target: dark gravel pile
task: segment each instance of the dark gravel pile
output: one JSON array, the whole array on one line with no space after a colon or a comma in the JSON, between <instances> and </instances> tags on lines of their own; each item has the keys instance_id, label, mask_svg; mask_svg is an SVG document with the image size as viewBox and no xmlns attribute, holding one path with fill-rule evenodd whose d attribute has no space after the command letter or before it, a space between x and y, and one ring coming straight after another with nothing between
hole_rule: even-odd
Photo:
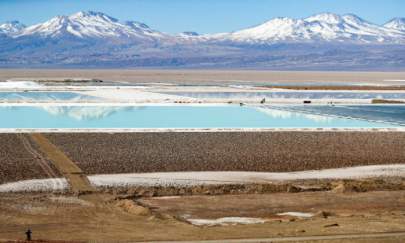
<instances>
[{"instance_id":1,"label":"dark gravel pile","mask_svg":"<svg viewBox=\"0 0 405 243\"><path fill-rule=\"evenodd\" d=\"M36 156L27 151L20 136L25 136L26 141L30 141L27 135L7 134L0 134L0 184L14 181L30 179L48 178L49 177L43 170L40 165L39 160ZM31 146L36 150L36 146L31 143L30 142Z\"/></svg>"},{"instance_id":2,"label":"dark gravel pile","mask_svg":"<svg viewBox=\"0 0 405 243\"><path fill-rule=\"evenodd\" d=\"M363 165L405 163L405 133L395 132L251 132L242 133L219 132L217 133L132 133L110 134L46 134L48 138L60 148L88 174L144 172L197 171L248 171L281 172L331 168Z\"/></svg>"}]
</instances>

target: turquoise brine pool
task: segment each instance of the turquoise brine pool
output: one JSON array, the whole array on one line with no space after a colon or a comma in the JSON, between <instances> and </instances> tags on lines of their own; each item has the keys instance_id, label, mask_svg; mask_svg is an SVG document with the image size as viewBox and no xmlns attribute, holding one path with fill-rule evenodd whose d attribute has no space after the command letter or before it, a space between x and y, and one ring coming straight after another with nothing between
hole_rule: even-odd
<instances>
[{"instance_id":1,"label":"turquoise brine pool","mask_svg":"<svg viewBox=\"0 0 405 243\"><path fill-rule=\"evenodd\" d=\"M0 128L42 129L85 128L94 129L135 128L143 129L154 128L194 128L198 129L211 128L389 128L397 126L381 122L371 122L363 120L341 118L318 115L261 107L235 106L231 105L215 106L204 106L195 105L191 106L0 106Z\"/></svg>"},{"instance_id":2,"label":"turquoise brine pool","mask_svg":"<svg viewBox=\"0 0 405 243\"><path fill-rule=\"evenodd\" d=\"M290 105L286 106L266 106L269 108L276 109L293 112L315 114L331 117L332 116L344 117L363 120L372 121L377 121L405 126L405 105L332 105L334 106L326 105L311 105L307 106L303 105Z\"/></svg>"}]
</instances>

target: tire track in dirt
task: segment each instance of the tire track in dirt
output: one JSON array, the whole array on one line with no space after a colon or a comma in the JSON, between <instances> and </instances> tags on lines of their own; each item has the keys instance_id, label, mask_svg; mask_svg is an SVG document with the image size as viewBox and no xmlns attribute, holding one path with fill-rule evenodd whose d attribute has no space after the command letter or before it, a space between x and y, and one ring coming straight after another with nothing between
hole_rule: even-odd
<instances>
[{"instance_id":1,"label":"tire track in dirt","mask_svg":"<svg viewBox=\"0 0 405 243\"><path fill-rule=\"evenodd\" d=\"M47 174L48 178L56 179L51 183L53 183L53 187L54 189L58 188L62 188L62 186L63 182L60 180L55 178L59 178L60 176L50 165L48 160L32 146L32 142L31 139L24 134L17 134L17 137L21 140L24 147L26 151L32 155L36 160L38 164L44 172L45 173Z\"/></svg>"},{"instance_id":2,"label":"tire track in dirt","mask_svg":"<svg viewBox=\"0 0 405 243\"><path fill-rule=\"evenodd\" d=\"M35 134L30 134L30 138L39 146L39 148L48 158L59 171L67 180L70 186L70 190L76 194L80 194L92 192L95 192L96 190L90 183L83 171L72 161L58 148L47 139L43 135L38 133L33 133Z\"/></svg>"},{"instance_id":3,"label":"tire track in dirt","mask_svg":"<svg viewBox=\"0 0 405 243\"><path fill-rule=\"evenodd\" d=\"M31 154L34 158L37 158L36 162L37 161L39 165L49 178L57 178L58 176L56 172L52 169L45 158L32 147L31 143L27 137L23 134L17 134L17 137L21 140L23 145L27 152Z\"/></svg>"}]
</instances>

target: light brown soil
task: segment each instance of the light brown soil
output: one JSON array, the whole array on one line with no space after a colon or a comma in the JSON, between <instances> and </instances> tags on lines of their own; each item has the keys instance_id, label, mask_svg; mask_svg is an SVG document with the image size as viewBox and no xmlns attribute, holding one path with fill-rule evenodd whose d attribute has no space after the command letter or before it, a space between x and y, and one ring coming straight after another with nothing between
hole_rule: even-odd
<instances>
[{"instance_id":1,"label":"light brown soil","mask_svg":"<svg viewBox=\"0 0 405 243\"><path fill-rule=\"evenodd\" d=\"M275 219L283 219L284 217L277 216L276 213L289 212L303 212L317 214L323 212L334 217L341 216L370 215L383 214L388 206L391 211L400 211L405 210L405 191L393 191L389 192L379 191L374 192L360 193L307 192L295 194L283 193L278 193L258 195L231 195L209 196L169 197L161 197L144 198L140 201L160 213L165 213L179 217L186 214L193 215L189 218L212 219L231 216L268 218Z\"/></svg>"},{"instance_id":2,"label":"light brown soil","mask_svg":"<svg viewBox=\"0 0 405 243\"><path fill-rule=\"evenodd\" d=\"M41 134L35 133L30 135L31 139L36 143L39 148L47 157L59 171L68 181L70 186L70 190L77 193L81 193L92 192L96 189L91 185L86 176L80 168L73 162L61 151L46 138Z\"/></svg>"},{"instance_id":3,"label":"light brown soil","mask_svg":"<svg viewBox=\"0 0 405 243\"><path fill-rule=\"evenodd\" d=\"M4 193L0 195L0 241L17 240L24 240L24 233L29 227L33 232L34 239L94 242L121 242L173 240L202 240L241 239L298 236L335 235L362 234L392 232L405 232L405 190L399 191L405 185L402 179L394 178L388 181L380 180L366 180L362 182L353 182L349 181L339 184L324 182L314 183L334 190L326 192L300 192L303 187L311 191L311 187L306 181L300 186L288 185L287 190L298 193L246 194L242 195L200 196L148 198L139 198L133 194L117 195L119 189L111 194L92 193L75 197L69 194L8 194ZM68 179L73 175L83 172L74 163L44 137L35 133L31 139L37 143L36 148L42 151ZM266 219L267 223L252 225L237 225L208 227L194 226L185 221L189 218L216 219L222 217L257 217ZM405 235L377 238L341 240L336 240L333 242L401 242L405 240ZM310 212L315 214L314 218L306 219L276 215L280 212ZM392 191L367 191L384 189ZM86 144L80 141L80 145Z\"/></svg>"},{"instance_id":4,"label":"light brown soil","mask_svg":"<svg viewBox=\"0 0 405 243\"><path fill-rule=\"evenodd\" d=\"M133 186L111 187L103 187L99 190L114 195L125 195L124 198L149 197L176 196L207 195L231 195L254 194L261 194L282 193L286 192L290 193L331 191L336 193L355 192L382 191L400 191L405 190L405 178L374 178L364 179L342 180L298 180L266 183L246 184L234 184L212 185L200 185L192 186L188 185L182 186Z\"/></svg>"},{"instance_id":5,"label":"light brown soil","mask_svg":"<svg viewBox=\"0 0 405 243\"><path fill-rule=\"evenodd\" d=\"M376 104L404 104L405 102L394 100L389 100L379 99L375 99L371 101L373 102L371 103Z\"/></svg>"},{"instance_id":6,"label":"light brown soil","mask_svg":"<svg viewBox=\"0 0 405 243\"><path fill-rule=\"evenodd\" d=\"M405 231L405 191L400 191L383 192L349 193L345 194L326 192L296 193L281 193L262 195L197 196L176 198L156 198L142 199L141 203L147 205L152 210L151 214L145 213L139 214L137 209L134 214L128 208L127 202L119 203L108 195L89 195L76 199L66 196L58 196L58 200L54 199L56 195L38 194L2 194L0 198L0 239L24 239L23 232L28 228L32 228L34 239L78 240L104 242L168 240L200 240L217 239L260 238L290 236L303 236ZM208 227L196 227L176 218L188 213L190 218L217 218L227 216L239 216L262 217L270 220L263 224ZM310 212L323 212L311 219L303 219L277 216L275 213L287 211ZM334 242L365 242L352 240ZM369 239L367 242L379 242ZM93 199L86 198L92 196Z\"/></svg>"}]
</instances>

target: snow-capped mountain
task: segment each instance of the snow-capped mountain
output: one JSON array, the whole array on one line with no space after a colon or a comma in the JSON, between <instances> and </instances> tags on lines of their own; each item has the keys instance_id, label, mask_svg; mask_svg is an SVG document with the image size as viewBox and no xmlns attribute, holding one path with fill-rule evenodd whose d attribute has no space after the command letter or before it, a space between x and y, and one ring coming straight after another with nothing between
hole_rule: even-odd
<instances>
[{"instance_id":1,"label":"snow-capped mountain","mask_svg":"<svg viewBox=\"0 0 405 243\"><path fill-rule=\"evenodd\" d=\"M86 11L73 14L69 16L57 16L45 22L26 27L17 21L0 24L0 67L32 67L46 67L50 66L63 67L187 67L226 68L230 67L307 70L405 70L405 19L397 18L383 25L374 24L352 14L340 15L329 13L317 14L304 19L276 18L254 27L226 33L200 35L190 31L177 34L167 34L151 28L147 25L136 21L120 21L101 12Z\"/></svg>"},{"instance_id":2,"label":"snow-capped mountain","mask_svg":"<svg viewBox=\"0 0 405 243\"><path fill-rule=\"evenodd\" d=\"M197 32L189 31L184 31L186 32L182 32L176 35L176 39L179 40L177 41L183 44L188 43L195 43L200 41L203 40L199 38L200 36Z\"/></svg>"},{"instance_id":3,"label":"snow-capped mountain","mask_svg":"<svg viewBox=\"0 0 405 243\"><path fill-rule=\"evenodd\" d=\"M5 22L7 23L0 24L0 33L4 34L8 36L12 36L16 34L17 34L26 27L26 26L18 21L11 21L9 22Z\"/></svg>"},{"instance_id":4,"label":"snow-capped mountain","mask_svg":"<svg viewBox=\"0 0 405 243\"><path fill-rule=\"evenodd\" d=\"M69 38L73 37L81 39L107 39L124 40L133 39L151 41L168 39L172 41L193 40L198 42L211 41L227 41L251 44L287 42L312 42L316 41L337 42L382 43L405 43L405 18L395 18L383 26L371 23L353 14L339 15L328 13L317 14L304 19L276 18L254 27L228 33L200 35L195 32L185 32L175 35L166 34L152 29L144 23L133 21L122 22L103 13L91 11L83 11L67 16L57 16L43 23L27 27L16 21L0 24L0 32L14 37L24 37Z\"/></svg>"},{"instance_id":5,"label":"snow-capped mountain","mask_svg":"<svg viewBox=\"0 0 405 243\"><path fill-rule=\"evenodd\" d=\"M405 31L387 26L381 26L368 22L353 14L339 15L328 13L323 13L303 19L281 18L276 18L257 26L251 28L245 29L230 33L218 34L204 37L211 39L226 41L253 43L266 43L289 42L311 42L318 41L337 42L341 42L380 43L405 43Z\"/></svg>"},{"instance_id":6,"label":"snow-capped mountain","mask_svg":"<svg viewBox=\"0 0 405 243\"><path fill-rule=\"evenodd\" d=\"M395 18L385 24L384 27L392 29L395 29L401 31L405 31L405 18Z\"/></svg>"},{"instance_id":7,"label":"snow-capped mountain","mask_svg":"<svg viewBox=\"0 0 405 243\"><path fill-rule=\"evenodd\" d=\"M190 37L195 36L193 37L198 36L200 35L196 32L190 31L187 31L180 33L179 36L188 37Z\"/></svg>"},{"instance_id":8,"label":"snow-capped mountain","mask_svg":"<svg viewBox=\"0 0 405 243\"><path fill-rule=\"evenodd\" d=\"M102 13L90 11L84 12L82 11L69 16L58 16L53 18L46 22L27 27L20 32L16 37L25 37L30 36L54 38L73 37L84 39L88 38L117 39L122 39L139 38L147 40L162 38L166 37L166 35L160 32L153 30L146 25L138 22L129 22L121 23L116 19Z\"/></svg>"}]
</instances>

